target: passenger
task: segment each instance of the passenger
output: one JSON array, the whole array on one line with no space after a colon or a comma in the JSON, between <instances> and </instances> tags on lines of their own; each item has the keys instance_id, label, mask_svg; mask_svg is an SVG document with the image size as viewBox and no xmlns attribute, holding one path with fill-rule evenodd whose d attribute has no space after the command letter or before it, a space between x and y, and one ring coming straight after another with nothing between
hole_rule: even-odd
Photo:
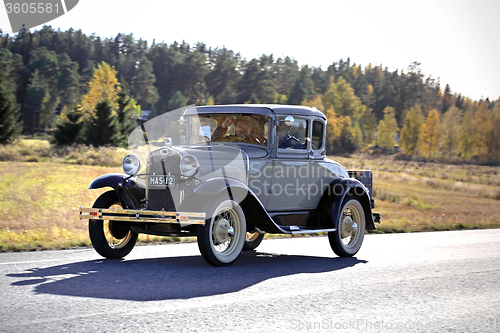
<instances>
[{"instance_id":1,"label":"passenger","mask_svg":"<svg viewBox=\"0 0 500 333\"><path fill-rule=\"evenodd\" d=\"M250 123L246 121L245 117L239 117L235 119L231 116L225 119L221 125L217 127L212 136L212 142L231 142L248 143L262 145L262 142L254 136L251 132L252 129ZM235 130L235 135L224 136L226 133L230 125L234 124Z\"/></svg>"}]
</instances>

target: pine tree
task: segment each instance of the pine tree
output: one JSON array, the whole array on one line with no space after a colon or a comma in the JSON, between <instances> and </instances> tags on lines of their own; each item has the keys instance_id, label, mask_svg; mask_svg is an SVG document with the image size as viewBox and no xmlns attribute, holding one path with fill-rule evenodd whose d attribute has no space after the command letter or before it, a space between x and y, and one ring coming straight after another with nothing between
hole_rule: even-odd
<instances>
[{"instance_id":1,"label":"pine tree","mask_svg":"<svg viewBox=\"0 0 500 333\"><path fill-rule=\"evenodd\" d=\"M237 103L247 103L250 99L252 95L256 91L258 82L258 76L260 72L259 61L253 58L245 67L245 71L241 80L238 86L238 90Z\"/></svg>"},{"instance_id":2,"label":"pine tree","mask_svg":"<svg viewBox=\"0 0 500 333\"><path fill-rule=\"evenodd\" d=\"M258 81L257 88L255 92L257 96L261 103L266 103L270 104L275 102L275 97L276 91L275 89L271 72L268 70L261 70L258 76Z\"/></svg>"},{"instance_id":3,"label":"pine tree","mask_svg":"<svg viewBox=\"0 0 500 333\"><path fill-rule=\"evenodd\" d=\"M188 99L183 95L181 91L177 91L170 99L168 102L168 110L171 111L185 106L188 105Z\"/></svg>"},{"instance_id":4,"label":"pine tree","mask_svg":"<svg viewBox=\"0 0 500 333\"><path fill-rule=\"evenodd\" d=\"M20 78L20 73L26 71L22 62L22 57L18 54L12 54L8 49L4 48L0 48L0 75L6 82L9 88L12 92L16 92L16 84Z\"/></svg>"},{"instance_id":5,"label":"pine tree","mask_svg":"<svg viewBox=\"0 0 500 333\"><path fill-rule=\"evenodd\" d=\"M299 77L300 69L297 63L297 61L287 56L283 59L279 58L272 66L273 76L276 91L280 94L287 96L288 100L289 104L292 90L298 77ZM329 81L325 76L324 81L324 86L320 88L326 90L321 92L323 93L327 90L329 85ZM314 82L313 74L311 78Z\"/></svg>"},{"instance_id":6,"label":"pine tree","mask_svg":"<svg viewBox=\"0 0 500 333\"><path fill-rule=\"evenodd\" d=\"M230 87L226 87L219 100L219 103L224 105L225 104L232 104L236 103L236 97L234 92Z\"/></svg>"},{"instance_id":7,"label":"pine tree","mask_svg":"<svg viewBox=\"0 0 500 333\"><path fill-rule=\"evenodd\" d=\"M234 103L234 93L236 85L240 76L236 68L237 61L235 56L232 51L223 48L221 49L216 49L214 53L216 57L214 68L206 75L205 80L207 83L207 90L214 98L214 103L227 104ZM225 95L228 91L233 93L233 101L228 103L222 102L222 98L227 97L227 95Z\"/></svg>"},{"instance_id":8,"label":"pine tree","mask_svg":"<svg viewBox=\"0 0 500 333\"><path fill-rule=\"evenodd\" d=\"M422 80L423 76L424 76L419 67L422 64L418 62L412 62L408 67L408 74L401 74L402 88L401 94L401 98L406 109L414 105L423 103L423 101L425 94L425 88L424 83Z\"/></svg>"},{"instance_id":9,"label":"pine tree","mask_svg":"<svg viewBox=\"0 0 500 333\"><path fill-rule=\"evenodd\" d=\"M58 80L57 86L57 90L59 93L61 108L63 108L67 105L73 105L79 97L79 88L80 76L78 72L78 64L72 61L66 53L64 53L58 57L59 61L60 74Z\"/></svg>"},{"instance_id":10,"label":"pine tree","mask_svg":"<svg viewBox=\"0 0 500 333\"><path fill-rule=\"evenodd\" d=\"M77 143L81 143L81 131L83 127L83 122L80 121L82 115L76 106L75 108L70 110L61 117L56 124L54 130L50 139L51 143L58 145L71 145Z\"/></svg>"},{"instance_id":11,"label":"pine tree","mask_svg":"<svg viewBox=\"0 0 500 333\"><path fill-rule=\"evenodd\" d=\"M436 152L439 151L439 144L441 133L441 127L439 121L439 113L437 109L434 109L430 111L426 120L422 127L422 133L420 143L420 152L430 158L433 157Z\"/></svg>"},{"instance_id":12,"label":"pine tree","mask_svg":"<svg viewBox=\"0 0 500 333\"><path fill-rule=\"evenodd\" d=\"M386 107L384 110L384 119L380 121L377 127L377 143L379 147L386 151L393 149L396 144L395 136L399 133L399 130L395 116L395 112L394 108L390 107Z\"/></svg>"},{"instance_id":13,"label":"pine tree","mask_svg":"<svg viewBox=\"0 0 500 333\"><path fill-rule=\"evenodd\" d=\"M126 146L128 142L128 137L133 130L136 126L136 123L133 117L136 116L140 116L141 111L141 107L137 105L136 101L132 98L124 91L120 90L118 93L118 98L117 103L118 107L116 111L116 120L117 134L116 138L117 144L122 146Z\"/></svg>"},{"instance_id":14,"label":"pine tree","mask_svg":"<svg viewBox=\"0 0 500 333\"><path fill-rule=\"evenodd\" d=\"M136 70L136 74L132 81L132 92L134 97L138 102L142 108L149 110L154 104L157 100L159 96L156 88L154 85L156 78L153 73L153 69L152 64L145 56L140 61L140 62Z\"/></svg>"},{"instance_id":15,"label":"pine tree","mask_svg":"<svg viewBox=\"0 0 500 333\"><path fill-rule=\"evenodd\" d=\"M31 58L30 67L32 71L37 70L39 74L43 79L46 83L51 91L56 91L56 87L59 74L58 59L56 54L54 51L50 51L45 47L41 47L31 52Z\"/></svg>"},{"instance_id":16,"label":"pine tree","mask_svg":"<svg viewBox=\"0 0 500 333\"><path fill-rule=\"evenodd\" d=\"M7 84L0 75L0 144L5 144L14 141L20 133L22 129L22 126L19 121L19 107L16 103L14 94L10 90Z\"/></svg>"},{"instance_id":17,"label":"pine tree","mask_svg":"<svg viewBox=\"0 0 500 333\"><path fill-rule=\"evenodd\" d=\"M40 74L38 70L35 70L29 84L27 88L27 93L24 108L25 119L27 123L30 133L33 134L39 130L40 120L40 112L42 108L42 103L49 89L48 86Z\"/></svg>"},{"instance_id":18,"label":"pine tree","mask_svg":"<svg viewBox=\"0 0 500 333\"><path fill-rule=\"evenodd\" d=\"M199 51L195 50L186 54L182 61L175 69L176 80L180 80L181 85L178 89L184 94L188 100L188 103L201 104L206 88L204 79L209 70L206 57Z\"/></svg>"},{"instance_id":19,"label":"pine tree","mask_svg":"<svg viewBox=\"0 0 500 333\"><path fill-rule=\"evenodd\" d=\"M452 96L451 91L449 84L446 84L444 92L442 98L442 112L444 113L449 109L452 104L451 100Z\"/></svg>"},{"instance_id":20,"label":"pine tree","mask_svg":"<svg viewBox=\"0 0 500 333\"><path fill-rule=\"evenodd\" d=\"M98 103L92 116L85 124L83 140L85 144L97 147L107 145L116 145L118 142L118 134L117 127L113 113L112 102L104 100L104 101Z\"/></svg>"},{"instance_id":21,"label":"pine tree","mask_svg":"<svg viewBox=\"0 0 500 333\"><path fill-rule=\"evenodd\" d=\"M401 132L400 145L404 153L409 155L413 155L417 150L419 143L421 134L423 119L422 111L420 106L415 106L409 110L404 120L404 124Z\"/></svg>"},{"instance_id":22,"label":"pine tree","mask_svg":"<svg viewBox=\"0 0 500 333\"><path fill-rule=\"evenodd\" d=\"M311 69L306 65L301 68L299 75L296 80L295 84L288 98L289 104L299 105L302 101L310 99L313 95L315 91L314 90L314 83L311 78L312 74L311 73Z\"/></svg>"}]
</instances>

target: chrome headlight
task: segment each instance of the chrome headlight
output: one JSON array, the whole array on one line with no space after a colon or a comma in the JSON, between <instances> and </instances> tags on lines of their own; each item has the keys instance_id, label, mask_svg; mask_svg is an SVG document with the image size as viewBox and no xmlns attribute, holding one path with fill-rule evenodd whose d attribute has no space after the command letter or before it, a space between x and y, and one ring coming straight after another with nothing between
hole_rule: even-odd
<instances>
[{"instance_id":1,"label":"chrome headlight","mask_svg":"<svg viewBox=\"0 0 500 333\"><path fill-rule=\"evenodd\" d=\"M190 177L194 176L199 170L200 166L198 159L194 156L190 155L187 155L182 158L180 165L180 169L183 176Z\"/></svg>"},{"instance_id":2,"label":"chrome headlight","mask_svg":"<svg viewBox=\"0 0 500 333\"><path fill-rule=\"evenodd\" d=\"M133 154L130 154L125 156L122 162L122 167L125 173L129 175L134 175L138 173L141 169L142 163L140 159L137 155Z\"/></svg>"}]
</instances>

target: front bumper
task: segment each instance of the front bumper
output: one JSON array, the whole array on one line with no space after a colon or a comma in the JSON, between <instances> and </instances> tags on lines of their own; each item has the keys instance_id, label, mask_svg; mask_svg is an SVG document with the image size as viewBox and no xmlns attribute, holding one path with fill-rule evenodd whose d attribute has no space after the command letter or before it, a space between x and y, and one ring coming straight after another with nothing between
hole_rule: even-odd
<instances>
[{"instance_id":1,"label":"front bumper","mask_svg":"<svg viewBox=\"0 0 500 333\"><path fill-rule=\"evenodd\" d=\"M187 225L192 224L205 226L206 213L169 212L161 211L139 210L112 209L92 208L86 208L80 207L80 220L88 219L91 220L97 219L98 220L113 220L127 222L142 222L176 224L182 224Z\"/></svg>"}]
</instances>

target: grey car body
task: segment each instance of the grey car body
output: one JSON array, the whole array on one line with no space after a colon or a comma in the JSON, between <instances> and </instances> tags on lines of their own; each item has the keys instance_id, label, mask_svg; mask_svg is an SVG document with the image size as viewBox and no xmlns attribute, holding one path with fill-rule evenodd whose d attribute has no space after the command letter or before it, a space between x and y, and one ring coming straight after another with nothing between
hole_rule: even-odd
<instances>
[{"instance_id":1,"label":"grey car body","mask_svg":"<svg viewBox=\"0 0 500 333\"><path fill-rule=\"evenodd\" d=\"M342 256L352 256L360 249L365 229L375 229L375 222L380 222L380 214L372 213L372 173L366 170L348 171L340 164L326 157L326 136L327 120L324 114L317 109L301 106L273 105L226 105L220 106L188 107L168 115L169 120L154 119L136 129L131 135L130 142L143 141L143 156L132 154L124 158L124 170L129 174L110 174L101 176L91 183L90 188L111 187L111 191L98 198L93 208L80 208L80 219L89 219L89 231L94 249L107 258L123 257L132 249L139 233L167 236L197 236L201 254L208 263L218 266L231 264L243 249L256 249L265 233L298 234L326 232L334 252ZM139 151L139 144L131 144Z\"/></svg>"}]
</instances>

